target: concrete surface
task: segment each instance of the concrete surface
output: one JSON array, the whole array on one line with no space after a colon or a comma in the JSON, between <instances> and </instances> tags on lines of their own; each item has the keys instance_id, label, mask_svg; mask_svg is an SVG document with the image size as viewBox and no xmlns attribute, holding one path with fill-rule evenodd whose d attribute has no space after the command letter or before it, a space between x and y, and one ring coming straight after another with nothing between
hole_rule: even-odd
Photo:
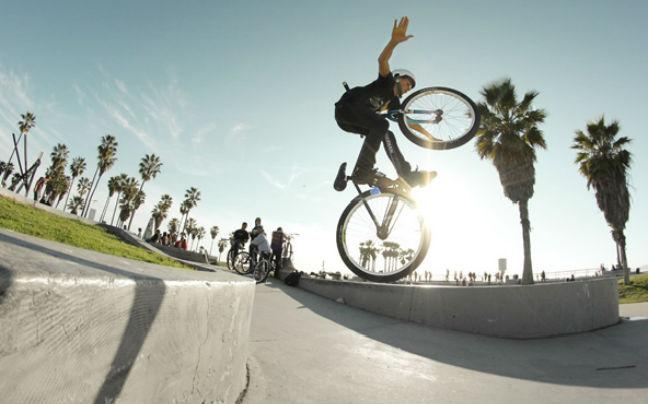
<instances>
[{"instance_id":1,"label":"concrete surface","mask_svg":"<svg viewBox=\"0 0 648 404\"><path fill-rule=\"evenodd\" d=\"M103 403L116 401L125 403L192 402L235 402L245 387L247 380L246 361L248 353L248 340L255 284L246 278L223 272L202 272L169 268L97 253L0 229L0 402L5 403Z\"/></svg>"},{"instance_id":2,"label":"concrete surface","mask_svg":"<svg viewBox=\"0 0 648 404\"><path fill-rule=\"evenodd\" d=\"M358 402L377 403L551 403L589 404L602 403L647 404L648 397L648 320L624 321L618 325L592 332L546 339L514 340L482 336L428 327L373 314L326 299L300 289L278 284L270 277L271 284L257 286L250 338L251 357L250 362L251 381L244 403L354 403Z\"/></svg>"},{"instance_id":3,"label":"concrete surface","mask_svg":"<svg viewBox=\"0 0 648 404\"><path fill-rule=\"evenodd\" d=\"M571 282L553 283L539 283L532 285L507 285L474 287L422 285L382 284L375 283L327 280L303 276L298 287L336 301L342 301L347 305L397 319L410 321L434 327L508 338L535 338L568 334L592 330L616 324L619 320L617 287L615 278L601 278ZM288 272L282 271L282 277Z\"/></svg>"}]
</instances>

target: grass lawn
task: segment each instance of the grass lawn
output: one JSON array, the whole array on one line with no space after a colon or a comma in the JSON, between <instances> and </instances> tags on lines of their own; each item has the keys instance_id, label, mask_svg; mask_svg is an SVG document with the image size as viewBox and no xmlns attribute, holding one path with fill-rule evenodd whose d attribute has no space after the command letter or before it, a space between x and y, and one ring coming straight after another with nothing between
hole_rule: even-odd
<instances>
[{"instance_id":1,"label":"grass lawn","mask_svg":"<svg viewBox=\"0 0 648 404\"><path fill-rule=\"evenodd\" d=\"M185 269L193 269L178 262L144 249L133 246L122 241L115 236L108 233L99 226L89 225L77 220L65 218L9 199L4 197L0 197L0 227L25 234L103 253L156 264Z\"/></svg>"},{"instance_id":2,"label":"grass lawn","mask_svg":"<svg viewBox=\"0 0 648 404\"><path fill-rule=\"evenodd\" d=\"M623 280L618 281L619 299L620 304L631 303L648 302L648 273L631 277L631 285L624 285Z\"/></svg>"}]
</instances>

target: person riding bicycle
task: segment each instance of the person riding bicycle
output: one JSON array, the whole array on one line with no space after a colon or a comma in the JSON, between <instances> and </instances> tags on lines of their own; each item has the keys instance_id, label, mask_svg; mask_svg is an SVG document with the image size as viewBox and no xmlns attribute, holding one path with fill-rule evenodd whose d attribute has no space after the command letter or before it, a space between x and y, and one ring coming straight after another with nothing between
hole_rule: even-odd
<instances>
[{"instance_id":1,"label":"person riding bicycle","mask_svg":"<svg viewBox=\"0 0 648 404\"><path fill-rule=\"evenodd\" d=\"M247 227L247 223L243 221L241 228L234 232L232 238L230 251L233 251L232 262L239 252L247 242L249 238L249 235L246 229Z\"/></svg>"},{"instance_id":2,"label":"person riding bicycle","mask_svg":"<svg viewBox=\"0 0 648 404\"><path fill-rule=\"evenodd\" d=\"M413 170L398 148L394 134L389 129L389 123L384 115L379 113L400 109L400 98L407 92L416 86L415 76L409 71L402 69L391 71L389 64L393 51L397 45L410 39L414 35L407 35L408 17L404 17L398 22L394 21L391 38L379 57L379 75L377 79L366 86L352 88L345 93L335 105L335 118L338 125L343 131L359 134L365 137L353 174L354 180L359 184L370 184L376 176L377 172L374 168L377 153L382 143L399 176L403 178L410 186L423 186L436 176L436 171L423 171ZM413 125L414 129L433 141L438 140L419 125Z\"/></svg>"}]
</instances>

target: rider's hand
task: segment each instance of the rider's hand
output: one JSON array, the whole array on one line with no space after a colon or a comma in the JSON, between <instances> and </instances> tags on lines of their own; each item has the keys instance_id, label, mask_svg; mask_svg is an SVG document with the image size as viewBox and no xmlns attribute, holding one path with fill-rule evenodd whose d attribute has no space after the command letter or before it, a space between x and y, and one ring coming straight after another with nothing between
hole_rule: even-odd
<instances>
[{"instance_id":1,"label":"rider's hand","mask_svg":"<svg viewBox=\"0 0 648 404\"><path fill-rule=\"evenodd\" d=\"M409 22L408 17L402 17L398 23L397 20L394 20L394 25L392 30L391 41L396 44L406 41L413 37L413 35L407 35L407 30Z\"/></svg>"}]
</instances>

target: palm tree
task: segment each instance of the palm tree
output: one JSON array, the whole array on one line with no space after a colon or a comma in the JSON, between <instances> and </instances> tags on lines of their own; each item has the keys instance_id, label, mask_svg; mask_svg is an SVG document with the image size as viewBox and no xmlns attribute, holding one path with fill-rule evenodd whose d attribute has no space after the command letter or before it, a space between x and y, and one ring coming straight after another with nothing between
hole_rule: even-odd
<instances>
[{"instance_id":1,"label":"palm tree","mask_svg":"<svg viewBox=\"0 0 648 404\"><path fill-rule=\"evenodd\" d=\"M186 216L188 219L188 215L192 208L196 207L198 202L201 200L201 193L196 187L191 187L185 191L185 200L182 204L186 203ZM182 231L184 231L187 225L185 220L185 226Z\"/></svg>"},{"instance_id":2,"label":"palm tree","mask_svg":"<svg viewBox=\"0 0 648 404\"><path fill-rule=\"evenodd\" d=\"M74 196L67 206L70 210L72 214L77 215L82 206L84 202L84 200L82 196Z\"/></svg>"},{"instance_id":3,"label":"palm tree","mask_svg":"<svg viewBox=\"0 0 648 404\"><path fill-rule=\"evenodd\" d=\"M130 215L133 210L135 202L138 197L139 192L139 182L133 177L127 177L121 185L121 192L122 196L120 202L120 212L119 217L120 223L124 223L128 219Z\"/></svg>"},{"instance_id":4,"label":"palm tree","mask_svg":"<svg viewBox=\"0 0 648 404\"><path fill-rule=\"evenodd\" d=\"M139 172L142 178L142 182L139 190L142 191L145 183L150 180L156 177L159 173L161 169L162 164L159 157L154 154L146 154L140 162L139 167ZM136 207L131 216L129 222L128 227L129 231L136 211L139 207Z\"/></svg>"},{"instance_id":5,"label":"palm tree","mask_svg":"<svg viewBox=\"0 0 648 404\"><path fill-rule=\"evenodd\" d=\"M115 137L109 134L107 134L101 138L101 143L98 147L98 163L93 177L91 190L85 202L83 212L83 217L87 216L92 199L93 196L97 188L103 174L113 166L117 159L116 154L118 144Z\"/></svg>"},{"instance_id":6,"label":"palm tree","mask_svg":"<svg viewBox=\"0 0 648 404\"><path fill-rule=\"evenodd\" d=\"M23 138L24 152L24 170L26 174L28 168L27 153L27 135L29 131L35 126L35 118L34 114L30 112L25 112L27 113L21 115L22 120L18 122L18 126L20 131L20 135L15 145L19 144L21 137ZM24 195L28 195L29 187L25 186L26 194ZM13 156L13 151L9 161L10 163ZM20 160L18 155L17 158L20 166ZM26 178L22 178L25 182L26 185Z\"/></svg>"},{"instance_id":7,"label":"palm tree","mask_svg":"<svg viewBox=\"0 0 648 404\"><path fill-rule=\"evenodd\" d=\"M218 261L220 261L221 255L227 246L228 242L228 239L222 238L218 243L218 248L219 254Z\"/></svg>"},{"instance_id":8,"label":"palm tree","mask_svg":"<svg viewBox=\"0 0 648 404\"><path fill-rule=\"evenodd\" d=\"M195 230L195 237L196 237L198 241L197 240L196 250L197 250L201 240L205 237L206 233L206 230L202 225Z\"/></svg>"},{"instance_id":9,"label":"palm tree","mask_svg":"<svg viewBox=\"0 0 648 404\"><path fill-rule=\"evenodd\" d=\"M179 220L176 218L172 218L169 222L167 226L168 230L170 234L177 234L177 233L179 229Z\"/></svg>"},{"instance_id":10,"label":"palm tree","mask_svg":"<svg viewBox=\"0 0 648 404\"><path fill-rule=\"evenodd\" d=\"M167 217L169 210L172 204L172 197L167 194L163 194L159 202L157 203L152 212L152 216L154 220L155 224L155 230L159 229L163 220Z\"/></svg>"},{"instance_id":11,"label":"palm tree","mask_svg":"<svg viewBox=\"0 0 648 404\"><path fill-rule=\"evenodd\" d=\"M69 187L67 191L66 202L65 200L64 206L68 206L68 201L75 179L83 174L86 168L86 163L84 158L80 157L75 157L72 161L70 168L71 174L71 179Z\"/></svg>"},{"instance_id":12,"label":"palm tree","mask_svg":"<svg viewBox=\"0 0 648 404\"><path fill-rule=\"evenodd\" d=\"M47 184L45 190L47 204L51 206L58 198L64 194L66 190L69 183L65 175L65 166L66 166L69 153L67 146L59 142L53 149L50 155L51 163L50 167L46 170ZM66 188L62 188L64 185Z\"/></svg>"},{"instance_id":13,"label":"palm tree","mask_svg":"<svg viewBox=\"0 0 648 404\"><path fill-rule=\"evenodd\" d=\"M589 122L586 128L587 134L580 130L577 131L572 148L578 151L575 162L579 165L579 171L587 179L587 188L594 187L598 207L603 213L606 221L611 229L612 237L616 244L617 264L624 269L624 284L630 283L626 254L626 244L624 229L629 217L630 203L630 195L628 187L628 173L632 160L631 153L624 148L632 140L624 136L616 138L620 129L618 121L613 121L610 125L606 125L603 116L596 122Z\"/></svg>"},{"instance_id":14,"label":"palm tree","mask_svg":"<svg viewBox=\"0 0 648 404\"><path fill-rule=\"evenodd\" d=\"M187 235L187 239L191 238L189 237L195 238L194 233L197 227L197 223L195 219L193 218L188 218L185 222L185 229L183 230Z\"/></svg>"},{"instance_id":15,"label":"palm tree","mask_svg":"<svg viewBox=\"0 0 648 404\"><path fill-rule=\"evenodd\" d=\"M51 161L51 167L54 169L58 169L63 168L64 170L69 155L69 151L66 145L59 142L53 149L50 155Z\"/></svg>"},{"instance_id":16,"label":"palm tree","mask_svg":"<svg viewBox=\"0 0 648 404\"><path fill-rule=\"evenodd\" d=\"M115 183L116 188L117 196L113 213L111 220L111 227L114 223L115 216L119 203L121 194L128 179L129 178L127 174L123 173L121 173L118 177L117 175L116 185Z\"/></svg>"},{"instance_id":17,"label":"palm tree","mask_svg":"<svg viewBox=\"0 0 648 404\"><path fill-rule=\"evenodd\" d=\"M53 179L52 189L52 193L50 197L50 203L56 202L55 208L57 208L60 202L67 191L69 187L70 181L70 177L62 175ZM52 180L49 181L52 182Z\"/></svg>"},{"instance_id":18,"label":"palm tree","mask_svg":"<svg viewBox=\"0 0 648 404\"><path fill-rule=\"evenodd\" d=\"M547 113L541 109L534 109L531 104L538 94L535 90L527 92L519 103L516 96L515 87L509 78L502 81L485 86L481 93L485 97L485 102L479 103L478 108L481 114L481 126L477 133L476 150L481 159L487 158L492 161L498 172L505 196L518 205L522 228L524 259L522 284L533 284L530 233L530 224L528 208L528 201L534 195L536 147L547 149L543 134L538 125L544 122Z\"/></svg>"},{"instance_id":19,"label":"palm tree","mask_svg":"<svg viewBox=\"0 0 648 404\"><path fill-rule=\"evenodd\" d=\"M99 219L100 222L103 222L104 217L106 213L108 205L110 200L117 191L117 189L119 186L119 178L118 176L114 176L109 178L107 186L108 188L108 195L103 209Z\"/></svg>"},{"instance_id":20,"label":"palm tree","mask_svg":"<svg viewBox=\"0 0 648 404\"><path fill-rule=\"evenodd\" d=\"M184 228L185 227L181 225L184 223L182 223L186 216L190 208L189 203L187 200L184 200L180 205L179 210L181 214L180 221L180 227Z\"/></svg>"},{"instance_id":21,"label":"palm tree","mask_svg":"<svg viewBox=\"0 0 648 404\"><path fill-rule=\"evenodd\" d=\"M90 180L86 177L82 177L77 184L77 192L80 197L83 198L86 193L90 190L91 185Z\"/></svg>"},{"instance_id":22,"label":"palm tree","mask_svg":"<svg viewBox=\"0 0 648 404\"><path fill-rule=\"evenodd\" d=\"M211 255L213 246L214 240L218 234L219 230L219 227L217 226L212 226L210 229L210 235L212 240L210 246L209 255Z\"/></svg>"}]
</instances>

